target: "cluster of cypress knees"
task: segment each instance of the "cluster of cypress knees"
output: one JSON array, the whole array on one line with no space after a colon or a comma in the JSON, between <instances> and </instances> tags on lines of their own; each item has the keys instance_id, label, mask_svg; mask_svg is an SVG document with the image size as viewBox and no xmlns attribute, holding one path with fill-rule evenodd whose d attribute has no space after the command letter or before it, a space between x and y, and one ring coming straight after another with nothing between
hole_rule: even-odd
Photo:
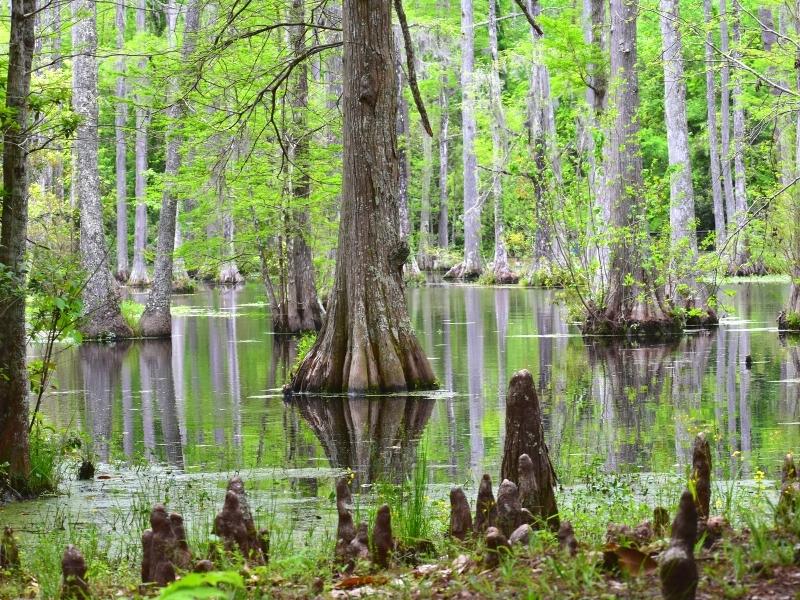
<instances>
[{"instance_id":1,"label":"cluster of cypress knees","mask_svg":"<svg viewBox=\"0 0 800 600\"><path fill-rule=\"evenodd\" d=\"M555 497L556 477L545 441L540 408L531 374L525 369L511 377L506 408L506 434L499 489L495 500L490 475L484 474L479 485L474 519L464 491L457 486L450 491L451 514L448 534L461 542L484 538L483 566L494 568L515 546L528 544L533 529L548 528L557 533L561 549L574 556L580 549L569 521L560 522ZM230 479L223 508L214 521L214 531L224 548L212 543L209 557L196 562L187 543L182 516L167 512L163 505L155 505L150 516L151 527L142 536L143 555L141 573L143 585L164 586L175 580L179 572L192 570L199 572L212 571L222 552L239 554L251 565L265 565L269 559L269 531L256 529L241 477ZM704 432L694 439L690 489L682 492L668 547L657 557L664 600L694 600L700 576L693 553L699 539L709 548L730 529L724 518L710 516L712 454ZM353 501L347 478L340 478L335 486L338 517L335 557L350 572L358 561L371 560L377 567L388 568L396 548L392 532L390 506L384 505L378 508L371 538L366 522L355 526L352 513ZM618 567L615 549L625 545L637 549L666 534L669 517L667 510L657 506L652 520L633 527L609 524L603 565L612 569ZM63 583L61 597L66 600L84 600L90 597L85 561L78 549L70 544L62 557ZM784 461L780 496L776 511L776 521L786 524L795 519L800 509L800 482L792 454L787 454ZM0 568L19 568L19 551L11 529L7 527L0 541Z\"/></svg>"}]
</instances>

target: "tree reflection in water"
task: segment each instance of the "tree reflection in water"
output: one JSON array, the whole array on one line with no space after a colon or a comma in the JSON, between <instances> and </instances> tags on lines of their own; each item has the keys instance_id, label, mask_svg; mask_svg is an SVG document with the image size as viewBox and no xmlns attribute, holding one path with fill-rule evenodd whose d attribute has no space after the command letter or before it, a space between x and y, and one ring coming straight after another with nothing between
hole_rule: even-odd
<instances>
[{"instance_id":1,"label":"tree reflection in water","mask_svg":"<svg viewBox=\"0 0 800 600\"><path fill-rule=\"evenodd\" d=\"M294 395L289 401L306 421L320 442L329 460L331 467L352 469L355 474L354 486L379 481L400 482L410 471L415 460L419 439L431 415L435 401L430 398L397 395L378 397L324 396Z\"/></svg>"}]
</instances>

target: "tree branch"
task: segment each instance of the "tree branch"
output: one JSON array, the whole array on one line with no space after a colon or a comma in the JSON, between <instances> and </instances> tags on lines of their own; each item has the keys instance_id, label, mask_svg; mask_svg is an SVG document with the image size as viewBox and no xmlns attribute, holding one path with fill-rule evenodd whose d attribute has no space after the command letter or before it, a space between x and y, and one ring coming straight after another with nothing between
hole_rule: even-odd
<instances>
[{"instance_id":1,"label":"tree branch","mask_svg":"<svg viewBox=\"0 0 800 600\"><path fill-rule=\"evenodd\" d=\"M415 67L415 60L412 42L407 20L401 0L394 0L394 6L403 35L404 41L409 83L416 106L421 118L424 129L429 136L433 138L433 133L417 82Z\"/></svg>"},{"instance_id":2,"label":"tree branch","mask_svg":"<svg viewBox=\"0 0 800 600\"><path fill-rule=\"evenodd\" d=\"M515 0L515 2L526 18L530 25L539 36L543 36L544 33L540 26L536 22L525 4L524 0Z\"/></svg>"}]
</instances>

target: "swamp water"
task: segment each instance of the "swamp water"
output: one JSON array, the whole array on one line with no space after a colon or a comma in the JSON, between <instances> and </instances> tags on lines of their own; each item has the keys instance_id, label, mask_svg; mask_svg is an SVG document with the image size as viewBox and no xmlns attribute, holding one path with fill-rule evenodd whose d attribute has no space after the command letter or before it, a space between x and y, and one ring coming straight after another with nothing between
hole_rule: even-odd
<instances>
[{"instance_id":1,"label":"swamp water","mask_svg":"<svg viewBox=\"0 0 800 600\"><path fill-rule=\"evenodd\" d=\"M68 348L57 357L56 389L45 397L42 409L50 423L83 431L99 461L97 478L89 482L67 481L61 496L0 507L0 524L10 524L27 537L98 544L134 556L152 504L159 500L186 517L190 541L206 538L223 500L226 480L235 471L244 477L258 521L271 527L276 551L285 542L330 534L335 522L334 477L348 468L354 472L355 487L414 478L414 463L425 465L427 493L444 516L448 513L447 494L453 484L466 485L470 499L483 472L498 476L502 450L506 386L513 371L531 369L537 384L551 456L568 496L583 488L590 473L596 492L607 493L598 482L627 472L639 482L638 495L658 499L658 488L667 481L680 482L690 458L693 435L701 429L711 431L716 481L756 482L777 476L784 452L800 449L800 343L780 340L773 322L788 293L787 284L740 284L726 301L733 310L716 331L692 333L672 343L633 348L581 337L548 290L435 285L408 290L410 316L442 386L436 393L362 398L299 398L286 402L281 391L294 361L296 341L272 333L261 286L207 290L174 299L173 341L142 341ZM752 369L745 368L746 356L752 356ZM677 483L668 491L674 501Z\"/></svg>"}]
</instances>

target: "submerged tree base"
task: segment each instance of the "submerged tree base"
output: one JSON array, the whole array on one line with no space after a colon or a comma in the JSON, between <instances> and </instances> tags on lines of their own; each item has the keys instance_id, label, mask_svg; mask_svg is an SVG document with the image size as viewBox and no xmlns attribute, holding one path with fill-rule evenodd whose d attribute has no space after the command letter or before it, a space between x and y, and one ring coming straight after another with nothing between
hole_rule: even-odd
<instances>
[{"instance_id":1,"label":"submerged tree base","mask_svg":"<svg viewBox=\"0 0 800 600\"><path fill-rule=\"evenodd\" d=\"M790 312L783 309L779 314L777 320L778 330L784 332L800 332L800 312Z\"/></svg>"},{"instance_id":2,"label":"submerged tree base","mask_svg":"<svg viewBox=\"0 0 800 600\"><path fill-rule=\"evenodd\" d=\"M588 316L580 325L581 332L586 335L622 336L645 339L658 339L672 336L681 335L686 327L697 328L713 327L718 325L718 318L715 312L709 308L701 313L668 317L645 319L635 319L611 318L602 313L595 313Z\"/></svg>"}]
</instances>

